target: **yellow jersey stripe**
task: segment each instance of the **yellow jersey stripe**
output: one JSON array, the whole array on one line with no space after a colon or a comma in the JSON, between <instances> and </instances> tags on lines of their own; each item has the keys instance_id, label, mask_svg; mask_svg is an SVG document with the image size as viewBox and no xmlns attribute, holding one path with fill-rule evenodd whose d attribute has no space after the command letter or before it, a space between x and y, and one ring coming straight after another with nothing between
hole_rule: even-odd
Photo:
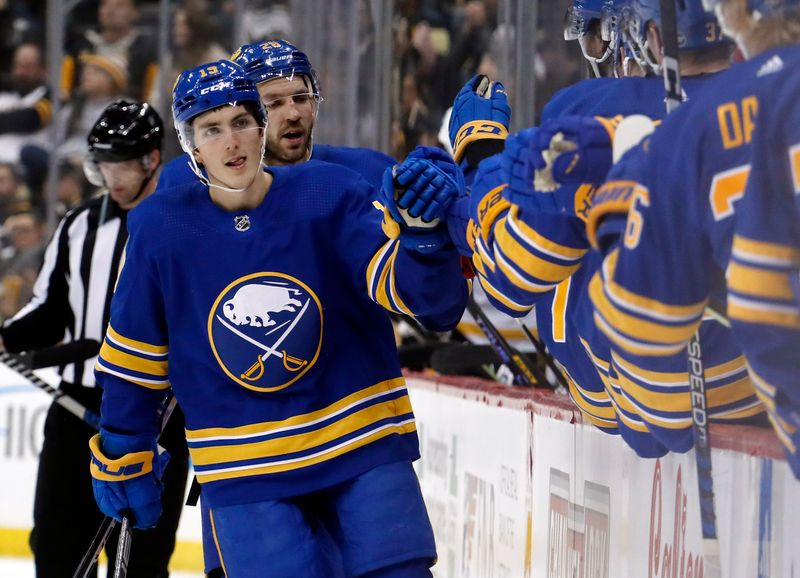
<instances>
[{"instance_id":1,"label":"yellow jersey stripe","mask_svg":"<svg viewBox=\"0 0 800 578\"><path fill-rule=\"evenodd\" d=\"M565 246L546 238L524 222L518 218L519 212L519 207L512 205L507 218L507 226L511 228L525 243L539 252L564 261L576 261L580 259L587 253L588 249L581 249Z\"/></svg>"},{"instance_id":2,"label":"yellow jersey stripe","mask_svg":"<svg viewBox=\"0 0 800 578\"><path fill-rule=\"evenodd\" d=\"M111 374L124 380L149 389L160 390L167 389L171 386L167 379L161 381L144 379L137 376L132 376L128 374L114 370L103 365L101 359L98 359L95 365L95 371Z\"/></svg>"},{"instance_id":3,"label":"yellow jersey stripe","mask_svg":"<svg viewBox=\"0 0 800 578\"><path fill-rule=\"evenodd\" d=\"M595 312L593 318L596 325L613 343L628 352L637 355L648 355L663 356L675 354L684 349L685 344L673 345L661 345L647 344L636 341L618 333L615 329L610 326L602 316Z\"/></svg>"},{"instance_id":4,"label":"yellow jersey stripe","mask_svg":"<svg viewBox=\"0 0 800 578\"><path fill-rule=\"evenodd\" d=\"M523 305L512 300L504 295L498 290L484 277L480 276L479 278L482 289L489 295L510 309L515 311L527 313L532 308L530 306Z\"/></svg>"},{"instance_id":5,"label":"yellow jersey stripe","mask_svg":"<svg viewBox=\"0 0 800 578\"><path fill-rule=\"evenodd\" d=\"M790 246L780 244L754 240L740 235L734 235L732 250L732 256L739 260L757 264L788 267L795 267L800 265L800 249Z\"/></svg>"},{"instance_id":6,"label":"yellow jersey stripe","mask_svg":"<svg viewBox=\"0 0 800 578\"><path fill-rule=\"evenodd\" d=\"M384 308L396 313L402 313L391 300L387 292L387 281L389 273L393 267L395 258L400 244L396 243L391 255L386 261L378 274L377 286L376 288L375 301Z\"/></svg>"},{"instance_id":7,"label":"yellow jersey stripe","mask_svg":"<svg viewBox=\"0 0 800 578\"><path fill-rule=\"evenodd\" d=\"M107 330L106 337L113 343L135 353L141 353L152 356L166 356L168 353L168 345L155 345L131 339L123 336L116 331L113 327L109 325Z\"/></svg>"},{"instance_id":8,"label":"yellow jersey stripe","mask_svg":"<svg viewBox=\"0 0 800 578\"><path fill-rule=\"evenodd\" d=\"M685 413L687 418L691 420L691 397L687 389L673 393L653 391L632 380L625 373L620 373L619 377L622 388L636 401L637 405L663 412ZM754 396L755 392L753 384L748 377L720 386L709 388L706 393L709 410L718 407L744 401Z\"/></svg>"},{"instance_id":9,"label":"yellow jersey stripe","mask_svg":"<svg viewBox=\"0 0 800 578\"><path fill-rule=\"evenodd\" d=\"M506 183L489 190L481 199L476 210L478 220L477 224L482 238L487 242L497 219L503 213L508 210L511 205L509 201L502 197L502 190L508 186Z\"/></svg>"},{"instance_id":10,"label":"yellow jersey stripe","mask_svg":"<svg viewBox=\"0 0 800 578\"><path fill-rule=\"evenodd\" d=\"M223 464L234 461L273 457L308 450L328 443L385 419L413 412L408 395L373 405L360 410L324 427L309 432L238 445L222 445L206 447L189 447L193 463L200 466Z\"/></svg>"},{"instance_id":11,"label":"yellow jersey stripe","mask_svg":"<svg viewBox=\"0 0 800 578\"><path fill-rule=\"evenodd\" d=\"M687 322L693 322L702 316L708 300L688 305L671 305L630 291L617 284L614 280L619 253L619 249L615 249L607 256L602 265L605 291L609 298L618 305L638 314L646 316L656 320L676 323Z\"/></svg>"},{"instance_id":12,"label":"yellow jersey stripe","mask_svg":"<svg viewBox=\"0 0 800 578\"><path fill-rule=\"evenodd\" d=\"M565 280L556 287L554 297L551 306L552 327L553 339L555 342L562 343L566 342L566 309L571 283L571 277Z\"/></svg>"},{"instance_id":13,"label":"yellow jersey stripe","mask_svg":"<svg viewBox=\"0 0 800 578\"><path fill-rule=\"evenodd\" d=\"M639 382L661 387L676 386L689 386L688 372L663 372L644 369L625 359L616 352L612 352L612 359L615 366L623 369L626 373L630 374ZM704 368L705 379L707 383L712 383L735 375L739 373L747 373L747 365L744 357L740 356L736 358L721 364Z\"/></svg>"},{"instance_id":14,"label":"yellow jersey stripe","mask_svg":"<svg viewBox=\"0 0 800 578\"><path fill-rule=\"evenodd\" d=\"M396 277L395 272L394 261L393 259L392 267L389 276L389 293L393 303L394 303L401 312L411 317L415 317L415 315L404 302L400 296L396 286ZM397 247L399 250L399 243ZM396 251L395 256L396 258Z\"/></svg>"},{"instance_id":15,"label":"yellow jersey stripe","mask_svg":"<svg viewBox=\"0 0 800 578\"><path fill-rule=\"evenodd\" d=\"M552 290L557 284L539 284L524 278L505 258L501 253L496 253L496 261L501 270L505 275L506 279L510 281L514 285L523 290L532 293L540 293Z\"/></svg>"},{"instance_id":16,"label":"yellow jersey stripe","mask_svg":"<svg viewBox=\"0 0 800 578\"><path fill-rule=\"evenodd\" d=\"M326 407L316 411L292 417L282 421L265 422L230 428L209 428L193 430L186 429L187 441L212 441L216 439L241 439L298 428L306 427L330 418L337 414L347 411L358 404L367 402L379 396L388 394L405 388L405 381L403 377L386 380L358 391Z\"/></svg>"},{"instance_id":17,"label":"yellow jersey stripe","mask_svg":"<svg viewBox=\"0 0 800 578\"><path fill-rule=\"evenodd\" d=\"M504 228L505 217L497 224L495 241L497 248L522 270L546 282L557 283L570 276L579 268L581 264L567 265L561 265L538 257L521 244Z\"/></svg>"},{"instance_id":18,"label":"yellow jersey stripe","mask_svg":"<svg viewBox=\"0 0 800 578\"><path fill-rule=\"evenodd\" d=\"M727 276L729 289L741 293L763 298L792 301L794 297L790 282L789 275L785 273L746 265L733 261L729 265Z\"/></svg>"},{"instance_id":19,"label":"yellow jersey stripe","mask_svg":"<svg viewBox=\"0 0 800 578\"><path fill-rule=\"evenodd\" d=\"M615 306L608 298L603 289L602 277L596 272L589 284L589 293L595 308L615 330L629 336L634 340L641 341L646 344L650 343L674 346L678 344L685 344L695 331L701 320L680 326L666 326L656 322L644 320L624 312Z\"/></svg>"},{"instance_id":20,"label":"yellow jersey stripe","mask_svg":"<svg viewBox=\"0 0 800 578\"><path fill-rule=\"evenodd\" d=\"M800 328L800 309L793 306L783 306L756 301L729 294L727 311L729 319L757 324L780 326L795 329Z\"/></svg>"},{"instance_id":21,"label":"yellow jersey stripe","mask_svg":"<svg viewBox=\"0 0 800 578\"><path fill-rule=\"evenodd\" d=\"M168 362L166 359L161 361L151 360L142 358L117 349L109 345L108 341L104 341L99 354L102 359L114 365L141 373L149 374L156 377L161 376L166 377L168 374Z\"/></svg>"},{"instance_id":22,"label":"yellow jersey stripe","mask_svg":"<svg viewBox=\"0 0 800 578\"><path fill-rule=\"evenodd\" d=\"M378 273L377 269L379 264L395 242L394 240L389 240L378 250L372 258L367 268L366 275L368 295L373 301L376 301L375 292L375 278Z\"/></svg>"},{"instance_id":23,"label":"yellow jersey stripe","mask_svg":"<svg viewBox=\"0 0 800 578\"><path fill-rule=\"evenodd\" d=\"M396 434L400 435L416 431L414 419L396 424L388 424L359 437L347 441L337 446L330 448L309 456L284 460L263 465L259 464L213 470L209 473L196 472L199 483L206 483L220 480L250 476L277 473L306 467L329 460L374 442L387 436Z\"/></svg>"}]
</instances>

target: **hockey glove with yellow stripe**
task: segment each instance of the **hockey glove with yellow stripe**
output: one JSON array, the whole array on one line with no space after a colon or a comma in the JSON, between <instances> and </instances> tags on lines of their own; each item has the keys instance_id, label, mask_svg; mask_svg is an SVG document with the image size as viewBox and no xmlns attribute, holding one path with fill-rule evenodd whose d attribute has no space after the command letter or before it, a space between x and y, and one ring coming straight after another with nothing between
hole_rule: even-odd
<instances>
[{"instance_id":1,"label":"hockey glove with yellow stripe","mask_svg":"<svg viewBox=\"0 0 800 578\"><path fill-rule=\"evenodd\" d=\"M162 489L161 478L170 456L165 450L159 455L155 439L148 435L131 436L112 433L101 428L100 433L92 437L89 443L91 454L91 471L94 496L100 510L105 514L119 521L125 516L132 516L135 528L152 528L157 524L162 512L161 495Z\"/></svg>"},{"instance_id":2,"label":"hockey glove with yellow stripe","mask_svg":"<svg viewBox=\"0 0 800 578\"><path fill-rule=\"evenodd\" d=\"M463 176L449 155L437 148L419 146L412 151L402 163L385 170L381 191L381 199L384 209L383 229L387 236L394 239L399 238L402 246L420 253L432 253L449 244L450 237L443 221L447 214L447 210L457 197L464 194Z\"/></svg>"},{"instance_id":3,"label":"hockey glove with yellow stripe","mask_svg":"<svg viewBox=\"0 0 800 578\"><path fill-rule=\"evenodd\" d=\"M465 84L455 98L449 123L449 136L456 162L460 163L464 161L471 167L476 167L480 161L501 151L510 126L511 110L505 89L501 82L491 82L486 75L476 75Z\"/></svg>"}]
</instances>

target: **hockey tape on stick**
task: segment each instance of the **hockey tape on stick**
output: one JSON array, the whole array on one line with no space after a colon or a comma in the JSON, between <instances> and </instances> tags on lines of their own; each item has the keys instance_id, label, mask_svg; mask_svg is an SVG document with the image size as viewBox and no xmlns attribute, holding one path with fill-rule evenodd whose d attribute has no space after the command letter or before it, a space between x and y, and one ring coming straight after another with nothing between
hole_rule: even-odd
<instances>
[{"instance_id":1,"label":"hockey tape on stick","mask_svg":"<svg viewBox=\"0 0 800 578\"><path fill-rule=\"evenodd\" d=\"M536 371L529 366L520 354L514 351L502 335L492 323L470 295L467 304L467 309L503 363L509 367L514 374L517 384L533 388L538 383L546 383L542 377L536 375Z\"/></svg>"}]
</instances>

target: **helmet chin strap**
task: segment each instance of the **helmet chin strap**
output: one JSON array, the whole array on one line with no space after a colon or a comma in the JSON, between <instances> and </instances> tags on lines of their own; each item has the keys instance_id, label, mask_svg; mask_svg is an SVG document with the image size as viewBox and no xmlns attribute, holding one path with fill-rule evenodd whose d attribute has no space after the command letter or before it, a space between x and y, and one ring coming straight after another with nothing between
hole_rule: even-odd
<instances>
[{"instance_id":1,"label":"helmet chin strap","mask_svg":"<svg viewBox=\"0 0 800 578\"><path fill-rule=\"evenodd\" d=\"M134 203L138 200L145 190L157 172L162 162L159 160L155 167L153 167L147 177L143 180L141 185L138 191L134 197L128 203ZM149 164L149 157L142 159L147 164Z\"/></svg>"}]
</instances>

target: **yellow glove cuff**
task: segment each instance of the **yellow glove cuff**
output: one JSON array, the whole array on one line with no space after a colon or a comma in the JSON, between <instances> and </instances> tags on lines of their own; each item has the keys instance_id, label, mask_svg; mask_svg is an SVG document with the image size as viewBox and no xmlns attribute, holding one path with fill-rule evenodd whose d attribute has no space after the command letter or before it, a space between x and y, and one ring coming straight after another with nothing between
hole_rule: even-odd
<instances>
[{"instance_id":1,"label":"yellow glove cuff","mask_svg":"<svg viewBox=\"0 0 800 578\"><path fill-rule=\"evenodd\" d=\"M141 476L152 472L154 455L152 451L133 452L116 459L110 459L103 454L101 448L101 439L100 434L96 434L89 440L89 446L91 453L91 460L90 471L93 478L102 481L123 481Z\"/></svg>"},{"instance_id":2,"label":"yellow glove cuff","mask_svg":"<svg viewBox=\"0 0 800 578\"><path fill-rule=\"evenodd\" d=\"M468 147L468 145L475 141L485 139L494 139L505 140L508 135L508 131L505 126L497 122L485 120L479 120L466 123L459 129L453 144L453 156L456 162L460 163Z\"/></svg>"}]
</instances>

